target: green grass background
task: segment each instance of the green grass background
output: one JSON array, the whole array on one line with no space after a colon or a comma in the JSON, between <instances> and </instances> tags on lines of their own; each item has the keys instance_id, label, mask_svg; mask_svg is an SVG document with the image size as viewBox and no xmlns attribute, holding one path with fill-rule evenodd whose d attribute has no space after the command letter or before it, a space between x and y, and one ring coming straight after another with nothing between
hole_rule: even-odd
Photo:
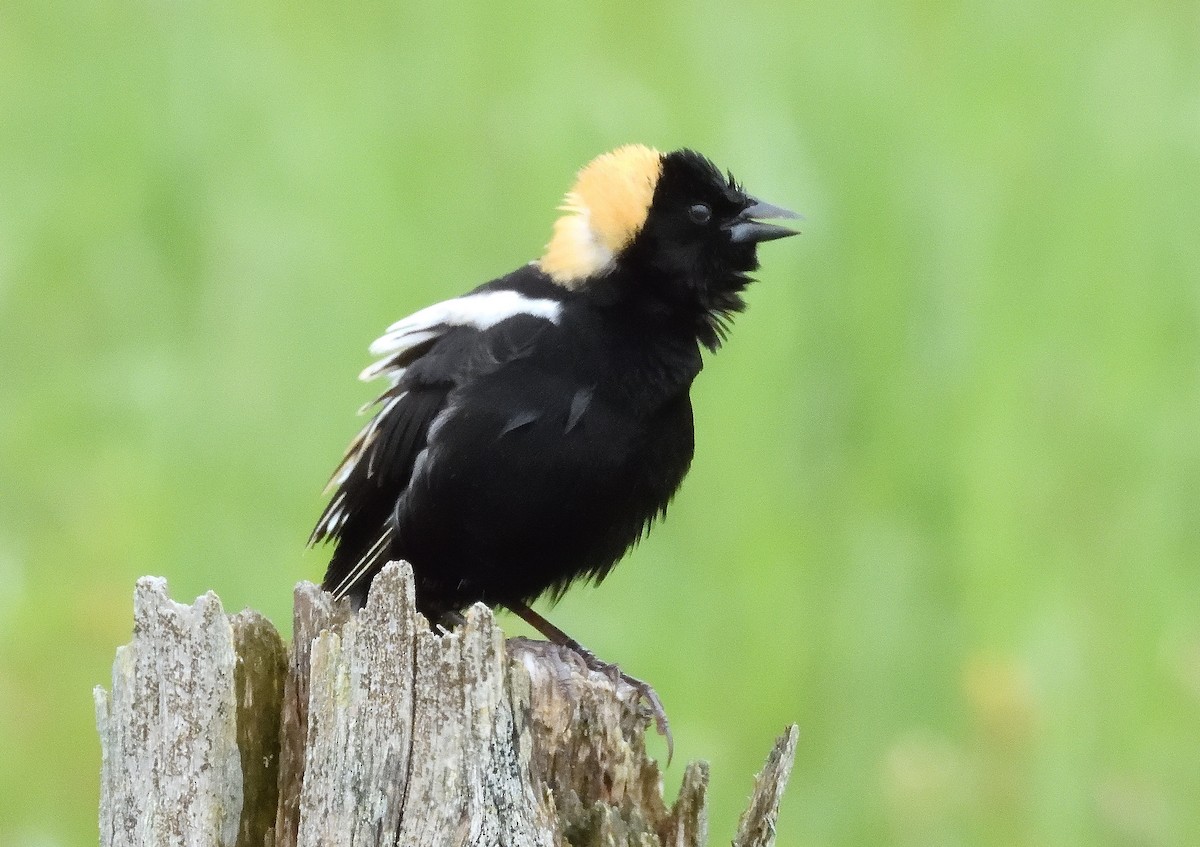
<instances>
[{"instance_id":1,"label":"green grass background","mask_svg":"<svg viewBox=\"0 0 1200 847\"><path fill-rule=\"evenodd\" d=\"M669 517L600 589L575 589L553 617L583 642L657 684L674 722L678 762L666 774L670 792L690 757L712 761L712 843L728 842L754 772L785 723L801 725L800 753L780 823L780 845L1197 845L1200 827L1200 6L1154 1L553 3L6 2L0 17L0 846L94 844L98 762L90 688L107 682L114 648L130 638L132 585L139 574L164 574L181 601L214 588L230 610L252 605L286 627L293 582L320 576L324 556L302 551L326 479L372 391L354 381L369 342L392 320L536 257L574 170L595 154L627 141L700 148L766 198L807 213L803 237L766 246L750 309L696 385L698 460Z\"/></svg>"}]
</instances>

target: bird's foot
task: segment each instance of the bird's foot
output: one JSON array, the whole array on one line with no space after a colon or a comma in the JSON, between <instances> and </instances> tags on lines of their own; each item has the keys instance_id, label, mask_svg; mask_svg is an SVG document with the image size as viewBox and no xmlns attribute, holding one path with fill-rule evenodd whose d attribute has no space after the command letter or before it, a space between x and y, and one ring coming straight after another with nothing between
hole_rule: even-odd
<instances>
[{"instance_id":1,"label":"bird's foot","mask_svg":"<svg viewBox=\"0 0 1200 847\"><path fill-rule=\"evenodd\" d=\"M638 695L637 701L639 705L644 701L655 724L658 733L664 737L667 747L669 765L673 756L673 739L668 718L659 695L650 684L623 671L618 664L606 662L600 659L596 655L572 639L563 645L579 655L588 669L606 675L616 685L622 682L634 689Z\"/></svg>"},{"instance_id":2,"label":"bird's foot","mask_svg":"<svg viewBox=\"0 0 1200 847\"><path fill-rule=\"evenodd\" d=\"M620 681L633 688L638 694L636 705L640 706L643 701L647 704L650 715L654 720L657 731L666 739L669 765L673 756L673 739L665 710L657 693L649 684L622 671L618 665L602 661L589 650L523 603L510 601L504 604L554 644L568 649L582 660L587 669L607 676L616 687Z\"/></svg>"},{"instance_id":3,"label":"bird's foot","mask_svg":"<svg viewBox=\"0 0 1200 847\"><path fill-rule=\"evenodd\" d=\"M436 619L430 618L430 626L436 632L439 628L442 634L448 633L466 624L466 618L461 612L455 611L448 611L435 615Z\"/></svg>"}]
</instances>

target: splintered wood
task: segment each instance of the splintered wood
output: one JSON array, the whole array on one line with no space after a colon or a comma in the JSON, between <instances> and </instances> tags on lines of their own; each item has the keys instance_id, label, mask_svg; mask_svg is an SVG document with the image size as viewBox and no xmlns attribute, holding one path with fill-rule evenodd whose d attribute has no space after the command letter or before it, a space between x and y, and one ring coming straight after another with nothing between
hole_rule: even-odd
<instances>
[{"instance_id":1,"label":"splintered wood","mask_svg":"<svg viewBox=\"0 0 1200 847\"><path fill-rule=\"evenodd\" d=\"M489 609L475 605L455 632L436 634L414 610L412 570L404 563L389 565L375 580L367 606L356 615L307 582L296 589L293 645L288 652L268 621L249 610L229 618L212 592L187 607L170 600L162 579L142 578L135 593L135 638L116 653L111 694L97 687L95 697L102 752L100 828L102 845L198 845L294 847L441 845L697 847L706 843L707 763L688 764L677 801L668 808L662 798L662 775L643 745L648 719L628 684L585 669L570 652L543 642L504 638ZM776 743L739 825L737 847L773 845L779 801L794 759L797 731L791 726Z\"/></svg>"}]
</instances>

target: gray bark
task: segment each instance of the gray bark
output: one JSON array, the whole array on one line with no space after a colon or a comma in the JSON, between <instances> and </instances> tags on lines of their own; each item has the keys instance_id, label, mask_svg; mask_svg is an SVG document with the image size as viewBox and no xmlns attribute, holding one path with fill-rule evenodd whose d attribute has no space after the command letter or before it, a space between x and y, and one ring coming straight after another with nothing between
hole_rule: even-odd
<instances>
[{"instance_id":1,"label":"gray bark","mask_svg":"<svg viewBox=\"0 0 1200 847\"><path fill-rule=\"evenodd\" d=\"M504 638L488 608L473 606L457 631L435 633L414 610L411 569L391 564L376 579L367 605L357 616L309 583L296 587L293 646L288 651L269 622L250 610L229 618L212 592L187 607L169 600L163 579L143 578L136 587L134 640L116 653L111 694L98 687L95 694L102 753L100 827L102 845L198 845L294 847L392 845L503 845L507 847L617 845L689 847L706 843L707 763L687 765L678 799L669 809L662 799L662 775L643 745L648 719L631 686L586 669L573 653L543 642ZM773 845L779 801L794 759L797 731L791 726L776 743L739 826L736 847Z\"/></svg>"}]
</instances>

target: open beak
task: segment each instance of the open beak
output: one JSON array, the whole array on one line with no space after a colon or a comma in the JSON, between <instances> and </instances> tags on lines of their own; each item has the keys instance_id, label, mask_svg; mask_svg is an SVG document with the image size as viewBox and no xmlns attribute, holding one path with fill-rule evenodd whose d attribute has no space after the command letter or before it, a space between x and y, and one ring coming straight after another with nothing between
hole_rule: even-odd
<instances>
[{"instance_id":1,"label":"open beak","mask_svg":"<svg viewBox=\"0 0 1200 847\"><path fill-rule=\"evenodd\" d=\"M753 198L749 198L751 205L744 209L729 227L731 239L734 243L760 243L798 234L797 230L775 224L761 222L759 218L774 219L802 219L802 215Z\"/></svg>"}]
</instances>

